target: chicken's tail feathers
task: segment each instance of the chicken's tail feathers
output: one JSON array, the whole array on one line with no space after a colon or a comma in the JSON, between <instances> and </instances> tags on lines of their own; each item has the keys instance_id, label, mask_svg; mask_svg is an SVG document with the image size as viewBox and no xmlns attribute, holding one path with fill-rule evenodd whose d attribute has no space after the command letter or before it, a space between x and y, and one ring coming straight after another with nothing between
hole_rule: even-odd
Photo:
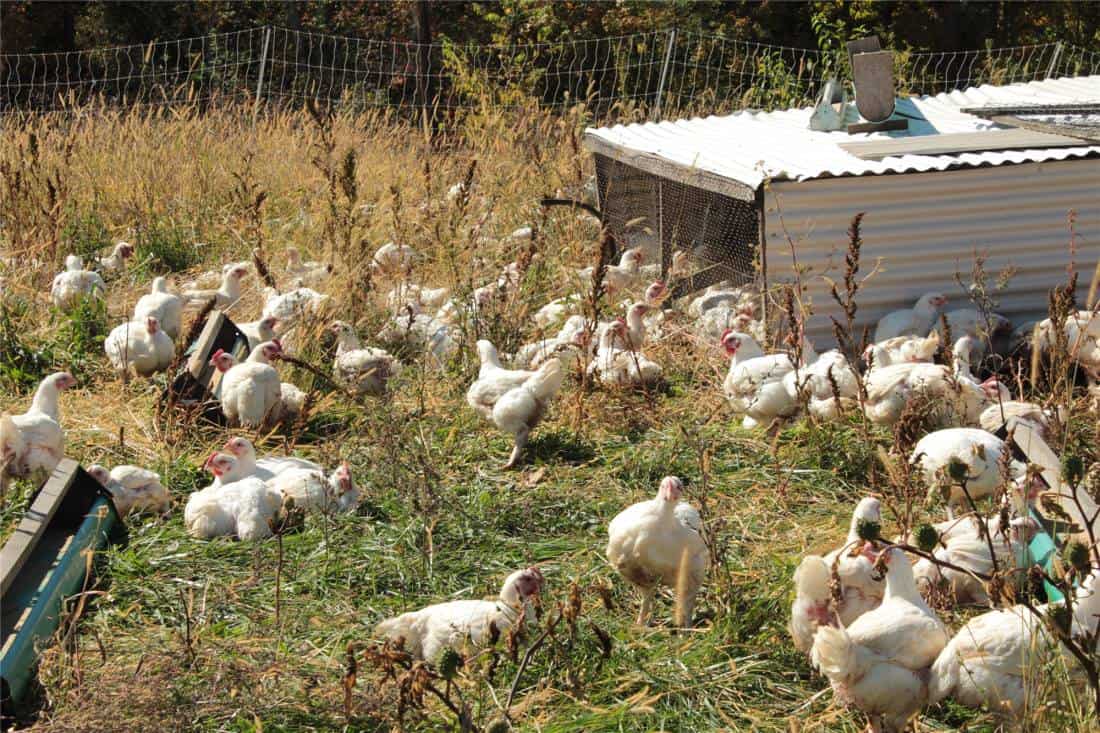
<instances>
[{"instance_id":1,"label":"chicken's tail feathers","mask_svg":"<svg viewBox=\"0 0 1100 733\"><path fill-rule=\"evenodd\" d=\"M525 384L535 398L541 402L545 402L553 398L561 388L565 374L564 369L558 359L550 359L542 365L534 375L529 378Z\"/></svg>"},{"instance_id":2,"label":"chicken's tail feathers","mask_svg":"<svg viewBox=\"0 0 1100 733\"><path fill-rule=\"evenodd\" d=\"M816 555L810 555L803 558L794 574L794 580L796 591L799 596L820 600L828 599L830 592L830 572L828 566L823 557Z\"/></svg>"},{"instance_id":3,"label":"chicken's tail feathers","mask_svg":"<svg viewBox=\"0 0 1100 733\"><path fill-rule=\"evenodd\" d=\"M421 645L420 640L414 632L413 626L415 619L415 613L407 613L384 620L375 627L375 635L393 641L404 640L404 648L417 657L421 657Z\"/></svg>"},{"instance_id":4,"label":"chicken's tail feathers","mask_svg":"<svg viewBox=\"0 0 1100 733\"><path fill-rule=\"evenodd\" d=\"M25 441L23 435L10 414L2 414L0 418L0 467L4 467L25 449Z\"/></svg>"},{"instance_id":5,"label":"chicken's tail feathers","mask_svg":"<svg viewBox=\"0 0 1100 733\"><path fill-rule=\"evenodd\" d=\"M857 647L846 630L828 626L821 626L817 630L810 653L811 661L830 681L843 684L852 679L858 679L864 675L868 666L864 656L859 654Z\"/></svg>"}]
</instances>

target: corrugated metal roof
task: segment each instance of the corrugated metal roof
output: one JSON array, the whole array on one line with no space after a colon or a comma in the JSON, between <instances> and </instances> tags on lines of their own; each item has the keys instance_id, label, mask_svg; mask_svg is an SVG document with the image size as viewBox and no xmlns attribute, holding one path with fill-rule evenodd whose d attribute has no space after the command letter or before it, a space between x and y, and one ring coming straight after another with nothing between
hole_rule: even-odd
<instances>
[{"instance_id":1,"label":"corrugated metal roof","mask_svg":"<svg viewBox=\"0 0 1100 733\"><path fill-rule=\"evenodd\" d=\"M990 151L944 155L901 155L866 161L840 148L839 143L909 136L1005 129L994 123L960 110L991 105L1040 105L1100 103L1100 75L1046 80L1005 86L987 85L931 96L898 99L897 112L911 118L908 133L873 133L819 132L808 129L812 108L767 112L746 111L724 116L586 129L585 140L591 149L630 164L641 161L647 171L661 175L660 165L698 173L698 185L715 191L714 178L730 179L754 189L766 179L803 181L815 178L932 171L1078 158L1100 155L1100 146Z\"/></svg>"}]
</instances>

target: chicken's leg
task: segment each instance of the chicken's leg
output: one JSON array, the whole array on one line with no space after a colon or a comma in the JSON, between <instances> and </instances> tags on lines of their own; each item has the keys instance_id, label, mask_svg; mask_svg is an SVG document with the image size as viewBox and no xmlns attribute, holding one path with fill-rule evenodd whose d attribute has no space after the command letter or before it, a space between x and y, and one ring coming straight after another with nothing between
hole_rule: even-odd
<instances>
[{"instance_id":1,"label":"chicken's leg","mask_svg":"<svg viewBox=\"0 0 1100 733\"><path fill-rule=\"evenodd\" d=\"M642 597L636 622L637 625L646 625L651 615L656 588L656 586L646 587L638 587Z\"/></svg>"},{"instance_id":2,"label":"chicken's leg","mask_svg":"<svg viewBox=\"0 0 1100 733\"><path fill-rule=\"evenodd\" d=\"M524 426L516 433L514 445L509 461L504 466L505 469L510 469L516 466L528 441L530 430L528 427Z\"/></svg>"}]
</instances>

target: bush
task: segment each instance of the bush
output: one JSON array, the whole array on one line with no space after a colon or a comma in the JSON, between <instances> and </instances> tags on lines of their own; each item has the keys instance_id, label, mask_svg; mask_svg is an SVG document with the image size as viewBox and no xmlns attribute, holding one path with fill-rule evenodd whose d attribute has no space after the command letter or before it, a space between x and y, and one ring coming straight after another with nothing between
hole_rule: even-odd
<instances>
[{"instance_id":1,"label":"bush","mask_svg":"<svg viewBox=\"0 0 1100 733\"><path fill-rule=\"evenodd\" d=\"M66 223L62 231L62 240L67 248L66 254L75 254L81 256L87 262L111 245L113 240L106 226L98 214L94 210L70 212L66 219Z\"/></svg>"},{"instance_id":2,"label":"bush","mask_svg":"<svg viewBox=\"0 0 1100 733\"><path fill-rule=\"evenodd\" d=\"M156 222L150 227L139 230L135 246L138 265L150 274L164 274L185 270L199 263L201 258L198 251L192 242L192 232L170 223Z\"/></svg>"}]
</instances>

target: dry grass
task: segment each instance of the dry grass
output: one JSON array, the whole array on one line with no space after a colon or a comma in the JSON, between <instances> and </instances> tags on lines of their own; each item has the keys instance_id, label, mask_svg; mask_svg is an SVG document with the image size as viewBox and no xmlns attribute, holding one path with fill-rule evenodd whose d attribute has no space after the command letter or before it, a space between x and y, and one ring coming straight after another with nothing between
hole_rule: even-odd
<instances>
[{"instance_id":1,"label":"dry grass","mask_svg":"<svg viewBox=\"0 0 1100 733\"><path fill-rule=\"evenodd\" d=\"M107 570L70 646L47 652L40 673L46 704L36 726L41 730L378 730L393 726L396 693L364 662L346 689L346 645L368 642L374 623L393 612L453 596L491 596L508 570L538 561L550 581L549 609L566 602L571 582L581 589L581 616L609 634L615 646L605 661L599 635L580 622L576 638L535 655L520 679L510 717L519 728L535 730L858 730L859 720L816 693L826 686L790 646L785 629L792 571L803 553L833 547L844 534L852 504L871 488L876 445L892 445L891 435L853 423L824 428L800 422L771 438L733 427L719 389L727 365L717 349L684 328L645 352L667 369L668 389L652 395L569 385L533 438L526 471L502 472L508 442L466 409L461 397L476 366L473 341L487 335L507 348L535 336L526 314L570 289L566 268L592 264L599 232L561 207L542 215L536 201L558 189L577 199L591 163L571 142L584 122L583 110L565 116L472 114L437 141L383 114L312 116L304 111L261 116L256 125L232 109L202 114L102 114L59 119L3 120L5 170L3 248L21 263L3 271L5 305L22 346L44 355L40 370L72 366L82 385L61 400L69 451L84 463L142 463L164 474L178 503L170 517L135 521L128 547L110 550ZM515 227L537 223L542 244L519 292L462 321L460 352L443 370L416 365L404 372L391 396L357 405L303 369L284 369L283 378L316 391L308 424L266 440L273 451L293 441L297 451L330 464L347 458L366 497L358 515L310 519L301 533L285 537L281 624L275 625L275 541L253 546L228 541L196 542L184 534L179 510L188 492L202 484L201 459L225 440L227 431L212 426L156 424L153 411L162 380L121 383L95 348L59 339L67 321L48 307L48 285L67 253L120 238L138 242L137 262L109 284L108 325L122 321L165 259L184 258L189 269L170 274L176 285L231 260L246 260L262 239L264 260L281 289L285 246L334 265L330 313L356 324L369 343L384 320L384 285L369 289L366 264L375 247L394 238L424 253L412 278L466 295L520 255L524 245L505 239ZM700 628L684 634L631 627L634 600L601 559L606 521L629 502L649 497L669 472L687 477L693 498L706 486L707 513L722 562L700 595ZM491 678L483 667L465 668L456 684L479 728L498 716L519 665L504 654ZM990 729L990 718L944 705L925 719L930 729ZM409 728L434 731L455 717L430 697L406 717ZM29 381L6 371L0 410L25 405ZM252 321L260 309L262 285L254 275L231 316ZM323 367L328 359L319 337L303 340L298 356ZM1095 433L1085 419L1073 439L1095 461ZM473 183L468 201L446 202L449 186L467 179ZM8 526L25 504L14 496L2 513ZM1073 714L1047 711L1045 720L1062 727ZM612 587L608 608L596 587Z\"/></svg>"}]
</instances>

